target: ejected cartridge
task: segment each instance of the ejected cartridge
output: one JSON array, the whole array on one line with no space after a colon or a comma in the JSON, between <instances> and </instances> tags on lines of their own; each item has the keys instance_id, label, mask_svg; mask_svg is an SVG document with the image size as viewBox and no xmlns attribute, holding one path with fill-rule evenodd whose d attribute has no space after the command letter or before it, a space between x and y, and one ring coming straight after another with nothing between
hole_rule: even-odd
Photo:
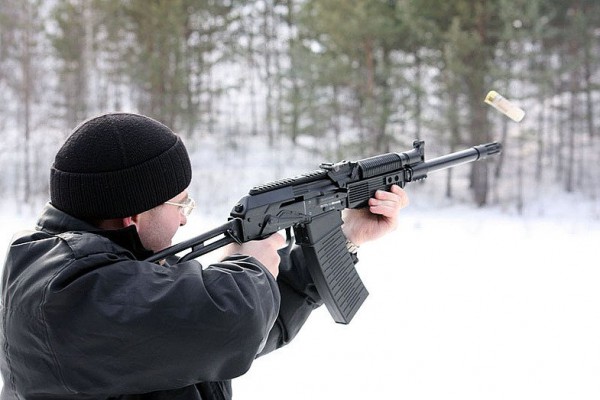
<instances>
[{"instance_id":1,"label":"ejected cartridge","mask_svg":"<svg viewBox=\"0 0 600 400\"><path fill-rule=\"evenodd\" d=\"M486 96L484 101L516 122L520 122L525 116L525 112L520 108L512 103L497 92L492 90Z\"/></svg>"}]
</instances>

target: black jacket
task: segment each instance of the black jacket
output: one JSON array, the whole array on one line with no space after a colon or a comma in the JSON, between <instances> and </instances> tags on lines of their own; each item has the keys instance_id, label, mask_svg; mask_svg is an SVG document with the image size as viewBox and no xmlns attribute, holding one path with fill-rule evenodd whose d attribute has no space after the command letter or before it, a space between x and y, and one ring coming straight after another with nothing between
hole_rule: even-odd
<instances>
[{"instance_id":1,"label":"black jacket","mask_svg":"<svg viewBox=\"0 0 600 400\"><path fill-rule=\"evenodd\" d=\"M298 250L283 256L278 281L254 258L237 255L204 269L195 261L165 266L141 261L146 255L134 227L113 231L101 231L48 205L39 219L37 230L16 235L7 254L2 277L2 297L0 317L0 366L4 383L1 399L106 399L231 399L231 379L244 374L256 357L282 346L291 340L320 301Z\"/></svg>"}]
</instances>

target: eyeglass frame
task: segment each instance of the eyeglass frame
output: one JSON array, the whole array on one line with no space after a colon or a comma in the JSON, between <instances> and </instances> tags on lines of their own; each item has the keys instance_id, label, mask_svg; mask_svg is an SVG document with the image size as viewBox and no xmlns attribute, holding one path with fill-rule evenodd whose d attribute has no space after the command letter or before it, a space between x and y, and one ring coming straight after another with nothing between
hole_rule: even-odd
<instances>
[{"instance_id":1,"label":"eyeglass frame","mask_svg":"<svg viewBox=\"0 0 600 400\"><path fill-rule=\"evenodd\" d=\"M190 197L186 197L188 198L182 203L173 202L169 201L166 201L162 204L166 204L176 206L180 208L180 212L183 216L188 217L192 212L195 209L196 205L195 201Z\"/></svg>"}]
</instances>

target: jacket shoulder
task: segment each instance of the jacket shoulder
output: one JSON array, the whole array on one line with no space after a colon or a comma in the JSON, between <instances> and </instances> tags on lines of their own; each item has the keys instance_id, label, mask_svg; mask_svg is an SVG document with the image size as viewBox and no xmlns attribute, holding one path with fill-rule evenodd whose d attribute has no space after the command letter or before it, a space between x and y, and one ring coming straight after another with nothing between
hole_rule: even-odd
<instances>
[{"instance_id":1,"label":"jacket shoulder","mask_svg":"<svg viewBox=\"0 0 600 400\"><path fill-rule=\"evenodd\" d=\"M125 256L127 258L133 258L130 252L124 248L115 244L113 241L101 235L92 232L72 231L62 233L55 235L59 238L67 245L71 252L74 259L78 259L95 254L108 253Z\"/></svg>"}]
</instances>

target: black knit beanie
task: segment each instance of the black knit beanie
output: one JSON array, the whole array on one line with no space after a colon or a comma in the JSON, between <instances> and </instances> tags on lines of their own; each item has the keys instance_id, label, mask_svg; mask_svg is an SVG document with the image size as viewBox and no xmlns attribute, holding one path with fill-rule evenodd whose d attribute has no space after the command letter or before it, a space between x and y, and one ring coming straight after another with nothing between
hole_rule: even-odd
<instances>
[{"instance_id":1,"label":"black knit beanie","mask_svg":"<svg viewBox=\"0 0 600 400\"><path fill-rule=\"evenodd\" d=\"M51 170L50 182L51 202L57 208L75 217L83 219L107 219L128 217L151 209L176 196L189 186L191 179L191 166L188 154L180 138L164 125L157 121L142 115L123 113L112 113L99 116L86 121L75 129L58 152Z\"/></svg>"}]
</instances>

